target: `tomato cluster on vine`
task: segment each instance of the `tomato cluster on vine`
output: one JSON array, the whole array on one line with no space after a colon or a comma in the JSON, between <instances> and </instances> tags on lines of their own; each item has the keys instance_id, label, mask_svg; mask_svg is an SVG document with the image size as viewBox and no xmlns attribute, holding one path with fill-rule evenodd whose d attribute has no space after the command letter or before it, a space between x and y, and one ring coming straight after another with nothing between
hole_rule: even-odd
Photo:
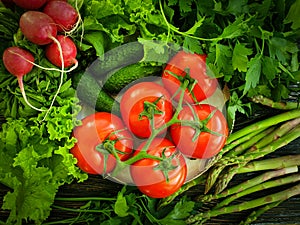
<instances>
[{"instance_id":1,"label":"tomato cluster on vine","mask_svg":"<svg viewBox=\"0 0 300 225\"><path fill-rule=\"evenodd\" d=\"M205 56L183 51L179 51L167 64L159 81L137 81L124 91L120 100L120 116L105 112L97 112L84 118L81 126L76 127L72 135L78 140L71 152L77 159L77 164L83 171L93 174L108 174L113 175L121 171L125 166L129 166L130 174L133 182L143 194L156 198L164 198L176 192L185 182L188 171L185 158L207 159L216 155L224 146L228 133L228 128L225 116L218 108L210 104L200 103L214 94L218 85L217 79L206 75Z\"/></svg>"}]
</instances>

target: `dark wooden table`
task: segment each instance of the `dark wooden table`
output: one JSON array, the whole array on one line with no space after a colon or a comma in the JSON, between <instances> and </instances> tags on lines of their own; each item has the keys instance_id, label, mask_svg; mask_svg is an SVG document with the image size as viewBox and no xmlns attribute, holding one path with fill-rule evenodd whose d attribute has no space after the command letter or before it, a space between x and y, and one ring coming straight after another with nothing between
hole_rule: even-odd
<instances>
[{"instance_id":1,"label":"dark wooden table","mask_svg":"<svg viewBox=\"0 0 300 225\"><path fill-rule=\"evenodd\" d=\"M116 193L120 190L122 186L107 180L103 179L99 176L90 176L88 180L82 183L75 183L63 186L59 189L58 196L63 197L76 197L95 196L99 196L99 193ZM300 195L289 199L278 206L266 212L256 220L254 224L258 225L263 224L300 224ZM221 224L231 225L237 224L247 216L250 211L243 211L243 212L220 216L210 220L206 224L216 225ZM282 155L300 153L300 138L297 139L269 156L273 157ZM77 213L65 212L54 208L50 214L49 221L61 220L62 219L71 218L77 215ZM195 196L203 193L203 186L198 186L187 191L187 194L191 196ZM2 206L3 201L3 197L9 190L8 188L0 184L0 206ZM10 212L0 209L0 220L5 221L9 213ZM241 182L246 176L236 176L232 182L235 183ZM77 202L67 205L77 207L83 203L75 203ZM269 194L267 190L265 194Z\"/></svg>"}]
</instances>

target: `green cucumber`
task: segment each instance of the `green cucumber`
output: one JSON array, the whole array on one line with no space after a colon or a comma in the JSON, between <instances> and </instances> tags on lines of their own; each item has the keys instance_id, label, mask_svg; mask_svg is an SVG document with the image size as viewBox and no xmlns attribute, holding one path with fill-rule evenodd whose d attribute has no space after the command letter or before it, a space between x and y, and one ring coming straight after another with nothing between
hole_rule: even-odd
<instances>
[{"instance_id":1,"label":"green cucumber","mask_svg":"<svg viewBox=\"0 0 300 225\"><path fill-rule=\"evenodd\" d=\"M73 86L76 90L77 97L83 102L90 106L95 108L96 111L107 112L111 112L116 114L120 114L120 111L119 104L113 97L103 90L103 89L99 84L89 73L84 72L76 74L73 74L72 78L72 82Z\"/></svg>"},{"instance_id":2,"label":"green cucumber","mask_svg":"<svg viewBox=\"0 0 300 225\"><path fill-rule=\"evenodd\" d=\"M93 76L97 79L102 78L107 75L107 73L118 68L123 67L127 65L133 64L140 61L144 56L144 51L143 46L141 43L137 42L130 42L128 43L127 43L112 49L108 51L101 57L97 59L88 67L87 71Z\"/></svg>"},{"instance_id":3,"label":"green cucumber","mask_svg":"<svg viewBox=\"0 0 300 225\"><path fill-rule=\"evenodd\" d=\"M118 93L126 86L132 82L139 79L146 77L160 75L162 70L162 66L155 66L149 65L142 63L135 63L116 70L109 73L103 81L103 88L109 93L114 94Z\"/></svg>"}]
</instances>

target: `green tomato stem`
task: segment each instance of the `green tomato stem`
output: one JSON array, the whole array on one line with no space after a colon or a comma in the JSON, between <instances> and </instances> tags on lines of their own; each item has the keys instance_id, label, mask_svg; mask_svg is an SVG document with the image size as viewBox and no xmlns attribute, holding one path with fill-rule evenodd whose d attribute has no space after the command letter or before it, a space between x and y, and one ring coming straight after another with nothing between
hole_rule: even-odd
<instances>
[{"instance_id":1,"label":"green tomato stem","mask_svg":"<svg viewBox=\"0 0 300 225\"><path fill-rule=\"evenodd\" d=\"M146 143L143 147L142 151L146 151L149 147L152 142L157 136L160 133L172 125L181 121L177 119L177 118L182 109L184 95L184 91L190 82L186 81L182 84L181 91L182 89L181 94L179 99L178 104L172 117L168 122L164 124L160 127L156 129L152 129L152 130L151 134ZM154 121L154 118L153 119Z\"/></svg>"}]
</instances>

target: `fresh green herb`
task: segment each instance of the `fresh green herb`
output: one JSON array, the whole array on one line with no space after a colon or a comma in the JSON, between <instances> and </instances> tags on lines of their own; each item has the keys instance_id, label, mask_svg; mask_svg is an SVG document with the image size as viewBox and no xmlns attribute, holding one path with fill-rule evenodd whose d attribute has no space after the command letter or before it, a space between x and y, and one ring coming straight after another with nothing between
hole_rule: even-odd
<instances>
[{"instance_id":1,"label":"fresh green herb","mask_svg":"<svg viewBox=\"0 0 300 225\"><path fill-rule=\"evenodd\" d=\"M41 122L43 118L43 113L29 119L19 118L21 119L7 118L7 122L2 124L2 130L0 134L0 153L1 159L6 159L0 161L0 182L12 189L4 198L2 209L10 210L9 218L7 220L7 224L22 224L23 220L31 220L40 223L48 217L56 194L60 186L66 183L70 183L75 179L82 181L86 179L87 175L82 173L75 165L76 161L68 151L74 144L76 140L70 137L73 128L78 122L74 117L79 111L79 107L74 107L77 99L69 99L64 101L64 105L59 107L53 107L45 121Z\"/></svg>"}]
</instances>

